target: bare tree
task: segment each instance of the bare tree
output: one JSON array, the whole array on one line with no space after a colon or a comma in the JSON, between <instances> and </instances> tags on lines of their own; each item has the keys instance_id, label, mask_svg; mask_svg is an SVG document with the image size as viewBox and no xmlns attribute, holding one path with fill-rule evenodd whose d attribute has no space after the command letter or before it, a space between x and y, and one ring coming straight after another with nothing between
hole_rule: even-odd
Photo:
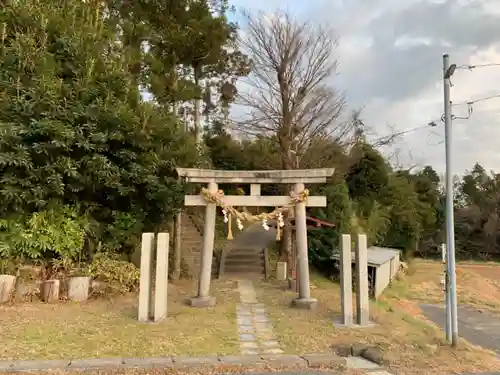
<instances>
[{"instance_id":1,"label":"bare tree","mask_svg":"<svg viewBox=\"0 0 500 375\"><path fill-rule=\"evenodd\" d=\"M336 73L337 61L334 53L337 46L337 41L331 29L308 22L299 22L286 12L278 11L271 15L260 13L253 15L245 12L247 26L243 35L240 39L242 49L248 54L252 61L252 72L245 82L247 86L238 95L237 103L244 106L247 115L240 121L236 122L237 130L250 135L266 135L276 137L280 147L283 169L293 169L298 167L299 161L313 142L317 142L319 138L327 137L339 144L349 135L352 129L352 122L341 122L340 116L345 106L344 96L332 87L332 79Z\"/></svg>"}]
</instances>

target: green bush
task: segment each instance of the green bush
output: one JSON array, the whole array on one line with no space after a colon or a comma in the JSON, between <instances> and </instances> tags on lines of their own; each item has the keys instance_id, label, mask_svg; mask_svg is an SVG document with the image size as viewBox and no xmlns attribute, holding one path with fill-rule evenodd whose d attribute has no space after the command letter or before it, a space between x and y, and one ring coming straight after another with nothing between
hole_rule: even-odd
<instances>
[{"instance_id":1,"label":"green bush","mask_svg":"<svg viewBox=\"0 0 500 375\"><path fill-rule=\"evenodd\" d=\"M88 274L94 279L106 283L112 291L124 293L137 289L140 277L140 271L136 266L129 262L121 260L117 255L108 253L97 253L94 257L89 267L89 271Z\"/></svg>"},{"instance_id":2,"label":"green bush","mask_svg":"<svg viewBox=\"0 0 500 375\"><path fill-rule=\"evenodd\" d=\"M58 206L43 211L25 215L11 216L0 220L0 258L5 259L21 259L28 260L57 258L75 260L81 257L84 244L87 222L74 208L66 206Z\"/></svg>"},{"instance_id":3,"label":"green bush","mask_svg":"<svg viewBox=\"0 0 500 375\"><path fill-rule=\"evenodd\" d=\"M328 276L333 269L332 255L339 252L339 242L341 234L351 232L351 217L353 212L352 203L349 196L347 186L344 181L338 181L319 188L315 193L327 196L327 207L312 209L310 214L319 219L335 224L335 228L324 227L309 229L308 234L309 262L320 272Z\"/></svg>"}]
</instances>

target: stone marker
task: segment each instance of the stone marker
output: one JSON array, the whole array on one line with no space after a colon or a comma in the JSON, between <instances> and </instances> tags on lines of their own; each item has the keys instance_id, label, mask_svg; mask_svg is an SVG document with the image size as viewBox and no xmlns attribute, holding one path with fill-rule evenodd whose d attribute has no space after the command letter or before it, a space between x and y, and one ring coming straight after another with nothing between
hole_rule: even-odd
<instances>
[{"instance_id":1,"label":"stone marker","mask_svg":"<svg viewBox=\"0 0 500 375\"><path fill-rule=\"evenodd\" d=\"M356 323L360 325L369 325L369 309L368 276L368 269L367 236L364 234L358 234L356 244L355 254L356 262L356 304L357 310Z\"/></svg>"},{"instance_id":2,"label":"stone marker","mask_svg":"<svg viewBox=\"0 0 500 375\"><path fill-rule=\"evenodd\" d=\"M90 277L71 277L68 282L68 300L73 301L79 302L88 300L90 285Z\"/></svg>"},{"instance_id":3,"label":"stone marker","mask_svg":"<svg viewBox=\"0 0 500 375\"><path fill-rule=\"evenodd\" d=\"M154 315L154 321L158 322L164 319L167 315L168 287L168 272L169 250L169 233L159 233L157 237L156 268L156 273Z\"/></svg>"},{"instance_id":4,"label":"stone marker","mask_svg":"<svg viewBox=\"0 0 500 375\"><path fill-rule=\"evenodd\" d=\"M151 285L151 279L152 257L154 237L154 233L142 233L141 254L140 278L139 295L138 318L139 322L148 322L149 320L152 294Z\"/></svg>"},{"instance_id":5,"label":"stone marker","mask_svg":"<svg viewBox=\"0 0 500 375\"><path fill-rule=\"evenodd\" d=\"M15 286L16 282L16 276L10 275L0 275L0 303L5 303L9 301L14 291Z\"/></svg>"},{"instance_id":6,"label":"stone marker","mask_svg":"<svg viewBox=\"0 0 500 375\"><path fill-rule=\"evenodd\" d=\"M350 326L353 324L353 312L352 289L352 263L351 240L351 235L347 234L342 234L340 242L340 248L341 252L340 256L341 298L341 325Z\"/></svg>"},{"instance_id":7,"label":"stone marker","mask_svg":"<svg viewBox=\"0 0 500 375\"><path fill-rule=\"evenodd\" d=\"M278 281L285 281L287 278L287 262L277 262L277 264L276 277Z\"/></svg>"}]
</instances>

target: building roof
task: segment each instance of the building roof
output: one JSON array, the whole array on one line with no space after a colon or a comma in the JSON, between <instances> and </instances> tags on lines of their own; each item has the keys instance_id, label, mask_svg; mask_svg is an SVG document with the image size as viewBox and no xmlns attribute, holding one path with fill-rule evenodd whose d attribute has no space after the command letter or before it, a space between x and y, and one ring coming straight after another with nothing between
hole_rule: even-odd
<instances>
[{"instance_id":1,"label":"building roof","mask_svg":"<svg viewBox=\"0 0 500 375\"><path fill-rule=\"evenodd\" d=\"M308 228L318 228L322 227L335 228L336 226L335 224L327 221L321 220L317 218L309 216L306 216L306 221ZM292 227L293 228L295 228L295 219L293 218L289 220ZM270 226L276 227L276 222L274 219L270 224Z\"/></svg>"},{"instance_id":2,"label":"building roof","mask_svg":"<svg viewBox=\"0 0 500 375\"><path fill-rule=\"evenodd\" d=\"M337 226L333 223L327 221L321 220L317 218L309 216L306 216L306 221L308 226L321 227L326 227L333 228ZM292 225L295 225L295 219L291 219L290 221Z\"/></svg>"},{"instance_id":3,"label":"building roof","mask_svg":"<svg viewBox=\"0 0 500 375\"><path fill-rule=\"evenodd\" d=\"M388 262L397 256L400 252L399 250L390 248L374 247L370 247L367 249L368 261L368 265L377 267L383 264ZM335 254L330 258L338 260L340 259L340 254ZM351 254L353 263L355 261L355 254L353 251Z\"/></svg>"}]
</instances>

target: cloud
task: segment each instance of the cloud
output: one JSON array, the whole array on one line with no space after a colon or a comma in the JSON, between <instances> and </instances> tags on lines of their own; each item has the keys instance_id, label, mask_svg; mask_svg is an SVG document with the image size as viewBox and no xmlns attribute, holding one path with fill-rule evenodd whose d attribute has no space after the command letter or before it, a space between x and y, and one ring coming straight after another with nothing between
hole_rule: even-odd
<instances>
[{"instance_id":1,"label":"cloud","mask_svg":"<svg viewBox=\"0 0 500 375\"><path fill-rule=\"evenodd\" d=\"M279 7L289 10L301 18L331 24L340 37L339 56L339 74L333 83L346 91L350 105L355 108L364 104L363 119L382 136L394 128L399 131L425 125L432 120L438 120L443 110L442 77L442 53L449 53L453 64L475 64L500 63L500 3L496 0L336 0L317 0L310 2L294 0L233 0L237 9L272 11ZM477 160L488 169L500 170L500 154L497 150L497 141L500 137L500 99L474 103L474 111L469 120L456 120L453 125L453 168L457 173L471 168ZM443 125L439 122L437 129L424 129L406 134L395 147L399 148L406 164L431 164L440 171L444 171ZM453 78L452 101L457 103L500 93L500 66L472 70L457 70ZM467 113L467 105L454 107L454 114L460 117Z\"/></svg>"}]
</instances>

